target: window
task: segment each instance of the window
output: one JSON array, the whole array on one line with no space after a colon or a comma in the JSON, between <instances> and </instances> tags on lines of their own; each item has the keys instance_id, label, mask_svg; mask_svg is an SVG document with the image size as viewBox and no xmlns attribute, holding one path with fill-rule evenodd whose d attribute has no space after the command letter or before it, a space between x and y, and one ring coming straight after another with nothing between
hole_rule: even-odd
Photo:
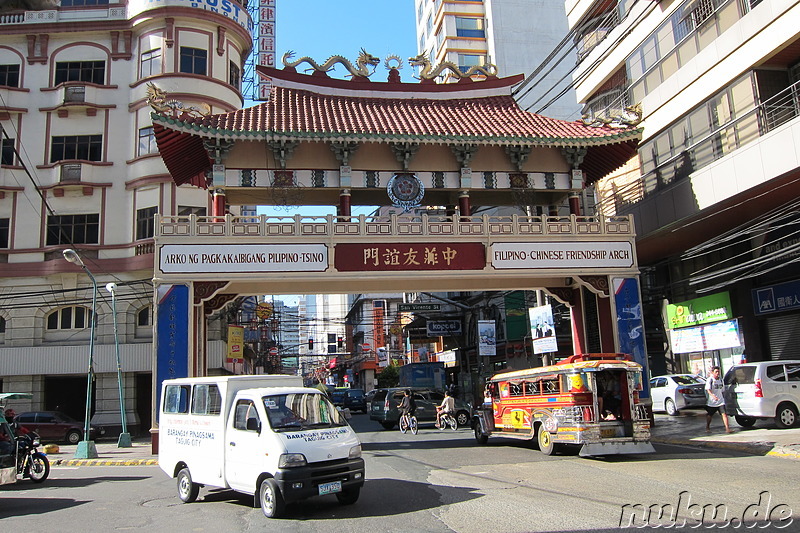
<instances>
[{"instance_id":1,"label":"window","mask_svg":"<svg viewBox=\"0 0 800 533\"><path fill-rule=\"evenodd\" d=\"M144 52L141 55L140 78L144 78L149 76L156 75L161 73L161 48L155 49Z\"/></svg>"},{"instance_id":2,"label":"window","mask_svg":"<svg viewBox=\"0 0 800 533\"><path fill-rule=\"evenodd\" d=\"M787 364L785 365L788 381L800 381L800 364Z\"/></svg>"},{"instance_id":3,"label":"window","mask_svg":"<svg viewBox=\"0 0 800 533\"><path fill-rule=\"evenodd\" d=\"M482 18L466 17L456 17L456 35L459 37L485 38L484 21Z\"/></svg>"},{"instance_id":4,"label":"window","mask_svg":"<svg viewBox=\"0 0 800 533\"><path fill-rule=\"evenodd\" d=\"M180 47L180 72L194 74L203 75L207 75L207 51L200 49L188 47Z\"/></svg>"},{"instance_id":5,"label":"window","mask_svg":"<svg viewBox=\"0 0 800 533\"><path fill-rule=\"evenodd\" d=\"M0 66L0 86L11 87L19 87L20 65L5 64Z\"/></svg>"},{"instance_id":6,"label":"window","mask_svg":"<svg viewBox=\"0 0 800 533\"><path fill-rule=\"evenodd\" d=\"M238 65L234 62L230 60L229 69L229 84L238 89L240 88L240 69Z\"/></svg>"},{"instance_id":7,"label":"window","mask_svg":"<svg viewBox=\"0 0 800 533\"><path fill-rule=\"evenodd\" d=\"M136 218L136 239L138 240L152 238L154 235L154 231L155 215L157 211L157 207L153 206L153 207L142 208L137 210Z\"/></svg>"},{"instance_id":8,"label":"window","mask_svg":"<svg viewBox=\"0 0 800 533\"><path fill-rule=\"evenodd\" d=\"M186 218L181 220L187 220L190 215L202 216L206 216L206 208L201 207L189 206L178 206L178 216Z\"/></svg>"},{"instance_id":9,"label":"window","mask_svg":"<svg viewBox=\"0 0 800 533\"><path fill-rule=\"evenodd\" d=\"M215 384L194 385L192 397L192 405L191 410L192 414L205 415L219 415L221 412L221 397L219 387Z\"/></svg>"},{"instance_id":10,"label":"window","mask_svg":"<svg viewBox=\"0 0 800 533\"><path fill-rule=\"evenodd\" d=\"M97 244L99 241L99 214L77 214L75 215L53 215L48 217L46 245L75 244Z\"/></svg>"},{"instance_id":11,"label":"window","mask_svg":"<svg viewBox=\"0 0 800 533\"><path fill-rule=\"evenodd\" d=\"M73 7L86 6L105 5L109 5L109 0L61 0L60 5L62 7Z\"/></svg>"},{"instance_id":12,"label":"window","mask_svg":"<svg viewBox=\"0 0 800 533\"><path fill-rule=\"evenodd\" d=\"M78 160L101 161L102 157L102 135L75 135L71 136L56 136L52 137L51 157L50 159L51 163L57 162L63 160Z\"/></svg>"},{"instance_id":13,"label":"window","mask_svg":"<svg viewBox=\"0 0 800 533\"><path fill-rule=\"evenodd\" d=\"M150 127L140 128L138 134L138 143L137 156L143 156L149 154L158 153L158 150L153 128L151 125Z\"/></svg>"},{"instance_id":14,"label":"window","mask_svg":"<svg viewBox=\"0 0 800 533\"><path fill-rule=\"evenodd\" d=\"M786 378L783 364L777 365L766 366L766 376L771 379L775 381L786 381Z\"/></svg>"},{"instance_id":15,"label":"window","mask_svg":"<svg viewBox=\"0 0 800 533\"><path fill-rule=\"evenodd\" d=\"M70 62L60 62L56 63L55 78L55 85L66 82L75 81L94 83L100 85L105 83L105 61L72 61Z\"/></svg>"},{"instance_id":16,"label":"window","mask_svg":"<svg viewBox=\"0 0 800 533\"><path fill-rule=\"evenodd\" d=\"M4 317L0 317L0 334L4 334L6 331L6 320Z\"/></svg>"},{"instance_id":17,"label":"window","mask_svg":"<svg viewBox=\"0 0 800 533\"><path fill-rule=\"evenodd\" d=\"M0 144L0 164L9 166L14 165L16 160L14 147L15 139L11 138L3 138Z\"/></svg>"},{"instance_id":18,"label":"window","mask_svg":"<svg viewBox=\"0 0 800 533\"><path fill-rule=\"evenodd\" d=\"M146 306L137 312L137 327L146 327L152 325L152 306Z\"/></svg>"},{"instance_id":19,"label":"window","mask_svg":"<svg viewBox=\"0 0 800 533\"><path fill-rule=\"evenodd\" d=\"M92 311L88 308L81 306L71 306L59 309L49 314L46 320L47 330L60 330L83 329L89 327L92 315Z\"/></svg>"},{"instance_id":20,"label":"window","mask_svg":"<svg viewBox=\"0 0 800 533\"><path fill-rule=\"evenodd\" d=\"M9 248L10 224L10 218L0 218L0 248Z\"/></svg>"},{"instance_id":21,"label":"window","mask_svg":"<svg viewBox=\"0 0 800 533\"><path fill-rule=\"evenodd\" d=\"M188 413L189 405L190 387L187 385L168 385L165 390L164 403L163 412L172 414L183 413Z\"/></svg>"},{"instance_id":22,"label":"window","mask_svg":"<svg viewBox=\"0 0 800 533\"><path fill-rule=\"evenodd\" d=\"M483 65L485 61L483 55L471 54L458 54L458 68L463 72L467 72L470 68L474 66Z\"/></svg>"},{"instance_id":23,"label":"window","mask_svg":"<svg viewBox=\"0 0 800 533\"><path fill-rule=\"evenodd\" d=\"M257 431L257 428L260 424L260 420L254 402L247 400L239 400L236 405L233 427L238 430L247 431Z\"/></svg>"}]
</instances>

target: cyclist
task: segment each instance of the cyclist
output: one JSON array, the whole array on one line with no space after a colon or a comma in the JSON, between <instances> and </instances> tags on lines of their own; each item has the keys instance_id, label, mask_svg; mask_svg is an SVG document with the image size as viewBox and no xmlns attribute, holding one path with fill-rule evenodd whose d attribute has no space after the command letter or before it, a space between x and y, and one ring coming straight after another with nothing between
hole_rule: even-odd
<instances>
[{"instance_id":1,"label":"cyclist","mask_svg":"<svg viewBox=\"0 0 800 533\"><path fill-rule=\"evenodd\" d=\"M414 414L416 409L416 405L409 388L404 391L404 395L398 407L400 411L400 416L408 418Z\"/></svg>"},{"instance_id":2,"label":"cyclist","mask_svg":"<svg viewBox=\"0 0 800 533\"><path fill-rule=\"evenodd\" d=\"M436 425L437 429L442 423L441 418L446 414L454 415L455 409L455 401L451 394L450 390L445 391L445 395L440 405L436 407L437 411Z\"/></svg>"}]
</instances>

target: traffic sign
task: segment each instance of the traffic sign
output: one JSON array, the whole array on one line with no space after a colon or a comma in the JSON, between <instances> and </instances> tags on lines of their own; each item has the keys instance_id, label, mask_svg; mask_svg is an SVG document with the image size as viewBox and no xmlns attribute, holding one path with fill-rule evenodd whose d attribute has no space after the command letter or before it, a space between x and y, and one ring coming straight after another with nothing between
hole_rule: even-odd
<instances>
[{"instance_id":1,"label":"traffic sign","mask_svg":"<svg viewBox=\"0 0 800 533\"><path fill-rule=\"evenodd\" d=\"M269 349L269 354L273 356L278 354L278 349L277 347L273 347Z\"/></svg>"},{"instance_id":2,"label":"traffic sign","mask_svg":"<svg viewBox=\"0 0 800 533\"><path fill-rule=\"evenodd\" d=\"M429 311L437 311L441 310L441 304L435 303L406 303L404 304L398 304L398 311L401 312Z\"/></svg>"}]
</instances>

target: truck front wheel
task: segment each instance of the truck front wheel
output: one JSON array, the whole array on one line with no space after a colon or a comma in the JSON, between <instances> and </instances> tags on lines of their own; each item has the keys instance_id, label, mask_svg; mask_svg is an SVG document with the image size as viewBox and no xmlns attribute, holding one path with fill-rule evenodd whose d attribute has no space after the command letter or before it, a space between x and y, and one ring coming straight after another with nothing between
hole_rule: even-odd
<instances>
[{"instance_id":1,"label":"truck front wheel","mask_svg":"<svg viewBox=\"0 0 800 533\"><path fill-rule=\"evenodd\" d=\"M282 514L285 506L279 487L273 478L267 478L262 481L259 492L261 508L264 515L269 518L277 518Z\"/></svg>"},{"instance_id":2,"label":"truck front wheel","mask_svg":"<svg viewBox=\"0 0 800 533\"><path fill-rule=\"evenodd\" d=\"M182 468L177 475L177 485L179 498L184 503L192 503L197 499L199 492L199 484L193 483L190 472L188 468Z\"/></svg>"},{"instance_id":3,"label":"truck front wheel","mask_svg":"<svg viewBox=\"0 0 800 533\"><path fill-rule=\"evenodd\" d=\"M358 500L360 493L360 487L351 488L345 489L341 492L336 494L338 501L341 505L350 505L354 504Z\"/></svg>"}]
</instances>

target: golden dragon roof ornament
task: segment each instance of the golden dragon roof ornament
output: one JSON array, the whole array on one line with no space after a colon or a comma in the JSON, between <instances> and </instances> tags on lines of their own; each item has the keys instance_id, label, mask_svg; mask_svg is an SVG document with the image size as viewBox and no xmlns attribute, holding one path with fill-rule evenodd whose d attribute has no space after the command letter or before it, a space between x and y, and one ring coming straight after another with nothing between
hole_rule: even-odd
<instances>
[{"instance_id":1,"label":"golden dragon roof ornament","mask_svg":"<svg viewBox=\"0 0 800 533\"><path fill-rule=\"evenodd\" d=\"M308 56L304 56L294 61L290 61L294 55L293 51L287 51L283 56L282 61L284 66L288 68L293 68L302 63L305 62L312 66L312 70L316 72L326 73L333 69L337 63L343 65L353 77L369 77L374 73L375 69L380 62L380 58L371 55L362 48L356 61L357 68L353 66L352 62L340 55L332 55L321 65ZM371 72L369 69L370 65L372 68Z\"/></svg>"},{"instance_id":2,"label":"golden dragon roof ornament","mask_svg":"<svg viewBox=\"0 0 800 533\"><path fill-rule=\"evenodd\" d=\"M146 91L146 101L154 110L160 114L170 114L174 117L187 117L185 116L200 117L210 115L212 110L208 104L202 103L200 108L193 106L185 106L182 102L172 99L167 98L168 93L151 82L148 81Z\"/></svg>"},{"instance_id":3,"label":"golden dragon roof ornament","mask_svg":"<svg viewBox=\"0 0 800 533\"><path fill-rule=\"evenodd\" d=\"M482 75L488 77L495 77L497 74L497 67L493 64L477 65L471 66L468 70L463 71L454 63L449 61L440 63L433 68L426 51L416 56L409 58L409 63L412 67L417 66L421 66L422 68L418 77L423 80L433 80L445 71L449 70L455 77L462 78L469 78L475 75Z\"/></svg>"}]
</instances>

